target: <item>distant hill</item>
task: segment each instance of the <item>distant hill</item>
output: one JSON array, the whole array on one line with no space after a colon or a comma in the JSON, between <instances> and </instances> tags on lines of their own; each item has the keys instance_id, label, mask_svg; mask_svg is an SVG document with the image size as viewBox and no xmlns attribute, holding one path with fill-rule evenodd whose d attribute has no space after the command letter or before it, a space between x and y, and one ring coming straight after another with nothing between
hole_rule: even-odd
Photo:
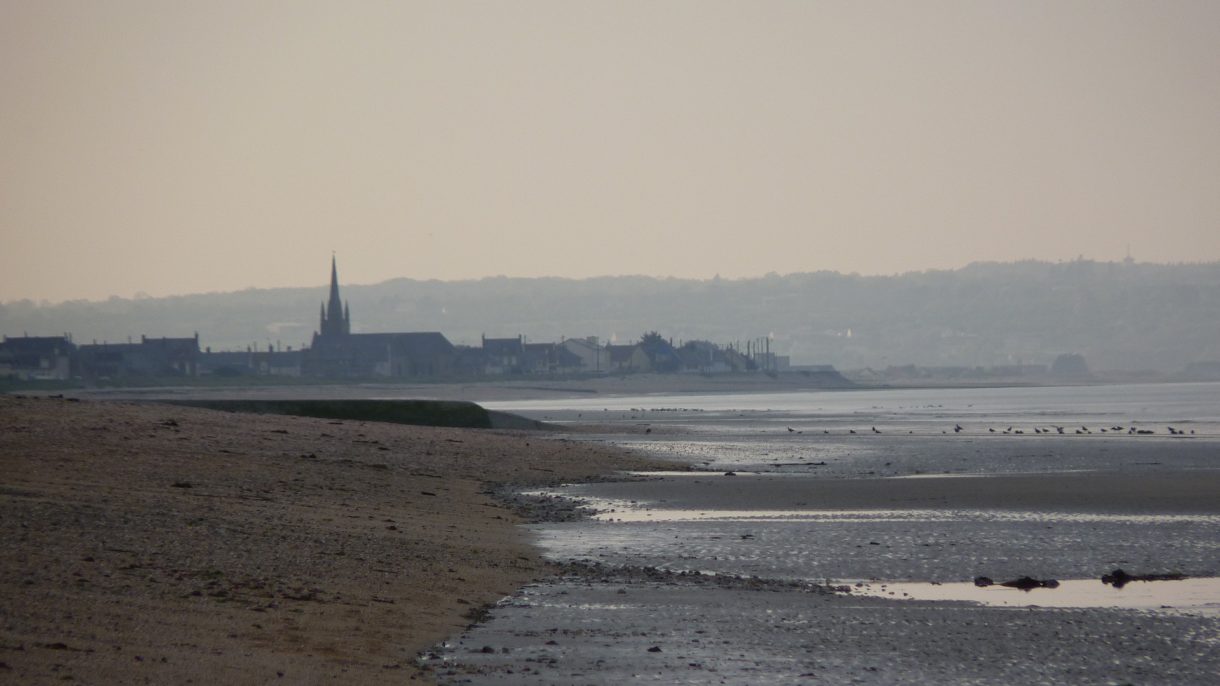
<instances>
[{"instance_id":1,"label":"distant hill","mask_svg":"<svg viewBox=\"0 0 1220 686\"><path fill-rule=\"evenodd\" d=\"M398 279L367 286L342 286L352 312L353 332L440 330L455 343L478 345L481 336L524 336L538 342L593 335L626 343L653 329L677 340L706 339L722 344L773 335L772 352L791 356L794 364L823 363L846 369L908 364L927 366L982 366L1050 363L1061 353L1082 353L1090 368L1176 371L1193 362L1220 360L1220 263L1186 265L1080 262L977 263L958 270L871 277L820 272L735 280L686 280L630 276L581 279L499 277L451 282ZM310 340L327 289L319 287L258 290L133 300L79 301L41 306L25 300L0 305L0 333L10 336L72 333L77 342L126 340L130 336L187 336L198 330L202 344L216 350L275 344L297 347Z\"/></svg>"}]
</instances>

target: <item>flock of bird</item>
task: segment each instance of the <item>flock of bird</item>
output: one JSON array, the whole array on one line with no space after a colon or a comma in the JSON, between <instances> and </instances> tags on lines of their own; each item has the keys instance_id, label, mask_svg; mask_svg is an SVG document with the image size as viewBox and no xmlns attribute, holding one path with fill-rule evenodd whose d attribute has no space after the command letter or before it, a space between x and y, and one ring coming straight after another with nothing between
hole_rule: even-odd
<instances>
[{"instance_id":1,"label":"flock of bird","mask_svg":"<svg viewBox=\"0 0 1220 686\"><path fill-rule=\"evenodd\" d=\"M1134 426L1117 426L1099 428L1100 433L1108 433L1134 435L1152 435L1157 433L1152 429L1141 429ZM1048 434L1067 435L1069 431L1068 427L1054 425L1050 427L1033 427L1034 434ZM1009 426L1005 429L998 431L994 428L989 427L987 432L1008 435L1023 435L1026 431ZM1070 430L1076 435L1093 434L1093 430L1086 426L1082 426ZM1170 435L1187 435L1187 431L1169 425L1167 429ZM966 429L959 424L954 424L953 433L962 433ZM786 427L788 432L800 434L805 432L790 427ZM872 425L871 430L872 434L880 434L884 433ZM856 435L857 431L849 428L848 435ZM1194 429L1189 429L1189 435L1195 434ZM830 430L823 430L823 434L831 434Z\"/></svg>"},{"instance_id":2,"label":"flock of bird","mask_svg":"<svg viewBox=\"0 0 1220 686\"><path fill-rule=\"evenodd\" d=\"M1157 432L1151 429L1140 429L1133 426L1127 427L1117 426L1099 428L1100 433L1125 433L1129 435L1151 435ZM1037 434L1051 434L1053 429L1055 434L1066 434L1067 430L1062 426L1052 425L1052 428L1036 427L1032 430ZM1073 430L1075 435L1092 434L1092 430L1086 426L1082 426ZM1007 434L1023 434L1024 430L1018 429L1014 430L1012 425L998 433ZM1169 426L1167 431L1172 435L1185 435L1186 431ZM960 432L964 429L959 425L955 425L954 432ZM996 429L988 428L989 433L997 433ZM1194 435L1194 430L1190 429L1189 433Z\"/></svg>"}]
</instances>

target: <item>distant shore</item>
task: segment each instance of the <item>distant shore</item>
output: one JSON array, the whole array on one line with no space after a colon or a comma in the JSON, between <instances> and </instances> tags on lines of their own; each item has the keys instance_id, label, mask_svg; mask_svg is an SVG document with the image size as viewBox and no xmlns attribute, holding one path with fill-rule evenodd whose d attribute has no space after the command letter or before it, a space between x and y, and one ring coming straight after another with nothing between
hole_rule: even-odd
<instances>
[{"instance_id":1,"label":"distant shore","mask_svg":"<svg viewBox=\"0 0 1220 686\"><path fill-rule=\"evenodd\" d=\"M422 427L298 417L236 414L179 406L0 396L0 517L9 528L0 562L0 673L21 683L60 683L68 678L107 683L263 683L283 677L288 682L396 683L422 677L414 656L474 620L481 608L549 571L516 525L521 518L490 495L497 484L544 486L657 464L622 452L517 432Z\"/></svg>"},{"instance_id":2,"label":"distant shore","mask_svg":"<svg viewBox=\"0 0 1220 686\"><path fill-rule=\"evenodd\" d=\"M443 382L396 383L387 381L355 381L347 383L310 382L299 379L288 382L262 383L256 377L244 383L174 385L169 383L146 386L126 386L16 391L43 395L63 393L83 397L121 399L364 399L368 398L485 401L527 400L675 394L772 393L776 392L961 388L1046 387L1142 382L1128 379L1007 380L940 382L924 379L892 384L861 384L798 372L784 372L773 376L762 373L703 375L667 374L646 374L577 378L530 378Z\"/></svg>"}]
</instances>

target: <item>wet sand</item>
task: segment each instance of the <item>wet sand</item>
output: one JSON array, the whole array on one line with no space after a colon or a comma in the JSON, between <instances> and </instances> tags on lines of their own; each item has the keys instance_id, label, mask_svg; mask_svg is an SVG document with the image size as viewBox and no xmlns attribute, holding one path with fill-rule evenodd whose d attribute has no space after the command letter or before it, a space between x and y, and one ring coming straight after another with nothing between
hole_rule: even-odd
<instances>
[{"instance_id":1,"label":"wet sand","mask_svg":"<svg viewBox=\"0 0 1220 686\"><path fill-rule=\"evenodd\" d=\"M415 664L416 653L468 625L481 609L550 571L516 526L520 519L491 496L496 484L555 485L622 469L655 467L657 463L607 448L508 432L444 429L305 418L239 415L183 407L0 397L0 519L6 531L0 566L0 680L13 683L267 683L396 683L426 677Z\"/></svg>"},{"instance_id":2,"label":"wet sand","mask_svg":"<svg viewBox=\"0 0 1220 686\"><path fill-rule=\"evenodd\" d=\"M607 423L597 440L616 442L702 470L553 489L601 511L595 519L529 525L548 559L588 566L580 573L529 586L496 608L485 621L436 649L432 665L443 684L613 684L630 682L719 684L860 683L1010 684L1015 683L1213 684L1220 681L1220 583L1220 452L1214 431L1196 436L1058 435L994 435L980 419L959 436L946 418L852 414L855 427L876 425L884 433L844 436L841 417L733 413L629 411L617 419L622 428L647 420L655 431L646 438ZM1064 581L1060 588L1027 592L996 588L994 606L971 603L976 575L1003 581L1025 576ZM1154 582L1119 590L1099 579L1118 566L1134 574L1185 574L1192 582Z\"/></svg>"},{"instance_id":3,"label":"wet sand","mask_svg":"<svg viewBox=\"0 0 1220 686\"><path fill-rule=\"evenodd\" d=\"M1187 684L1209 686L1220 676L1215 657L1216 619L1118 610L977 607L964 603L897 600L761 588L710 588L702 584L621 579L611 574L602 580L576 578L527 588L494 612L512 621L493 621L453 640L434 666L443 684L742 684L954 684Z\"/></svg>"}]
</instances>

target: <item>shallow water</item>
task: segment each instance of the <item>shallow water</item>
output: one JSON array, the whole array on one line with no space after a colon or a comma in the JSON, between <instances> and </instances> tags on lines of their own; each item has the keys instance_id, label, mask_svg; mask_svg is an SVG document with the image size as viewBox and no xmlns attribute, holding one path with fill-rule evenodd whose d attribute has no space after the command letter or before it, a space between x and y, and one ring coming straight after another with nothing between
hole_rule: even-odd
<instances>
[{"instance_id":1,"label":"shallow water","mask_svg":"<svg viewBox=\"0 0 1220 686\"><path fill-rule=\"evenodd\" d=\"M1031 434L1034 427L1064 426L1068 433L1085 426L1100 436L1100 429L1114 426L1150 428L1166 436L1168 426L1214 435L1220 427L1220 382L1214 383L1039 387L814 391L712 395L664 394L628 397L594 397L559 400L503 401L480 403L489 408L564 421L596 422L606 420L619 422L644 421L662 424L698 425L717 424L720 431L748 430L800 420L792 429L812 431L853 428L860 432L871 432L871 427L949 431L958 423L970 431L986 433L989 427L1002 431L1012 425Z\"/></svg>"},{"instance_id":2,"label":"shallow water","mask_svg":"<svg viewBox=\"0 0 1220 686\"><path fill-rule=\"evenodd\" d=\"M990 606L1016 607L1091 608L1116 608L1152 611L1187 612L1194 614L1220 617L1220 577L1168 581L1132 582L1118 588L1095 579L1058 580L1057 588L1035 588L1027 591L998 585L980 587L971 582L944 583L892 582L870 582L849 586L850 593L884 598L943 601L968 601Z\"/></svg>"},{"instance_id":3,"label":"shallow water","mask_svg":"<svg viewBox=\"0 0 1220 686\"><path fill-rule=\"evenodd\" d=\"M1220 467L1220 384L1039 389L971 389L649 397L489 404L540 419L605 423L607 432L580 439L610 442L705 470L624 483L587 484L554 490L600 511L592 520L529 526L544 555L556 560L587 560L613 568L641 567L735 578L852 586L852 592L831 597L776 590L766 592L634 582L554 581L510 599L466 640L510 647L491 656L458 644L445 653L452 679L466 683L791 683L812 678L856 683L1217 683L1220 675L1220 493L1209 490ZM1117 567L1134 574L1179 572L1196 578L1112 587L1093 580ZM1025 576L1062 581L1059 589L976 588L969 580L979 575L1001 580ZM1198 484L1184 501L1149 485L1134 502L1110 495L1110 484ZM1025 489L1020 498L1000 498L1011 483ZM941 497L972 503L967 507L946 507ZM1131 425L1158 433L1130 436ZM1168 425L1188 433L1170 436Z\"/></svg>"}]
</instances>

